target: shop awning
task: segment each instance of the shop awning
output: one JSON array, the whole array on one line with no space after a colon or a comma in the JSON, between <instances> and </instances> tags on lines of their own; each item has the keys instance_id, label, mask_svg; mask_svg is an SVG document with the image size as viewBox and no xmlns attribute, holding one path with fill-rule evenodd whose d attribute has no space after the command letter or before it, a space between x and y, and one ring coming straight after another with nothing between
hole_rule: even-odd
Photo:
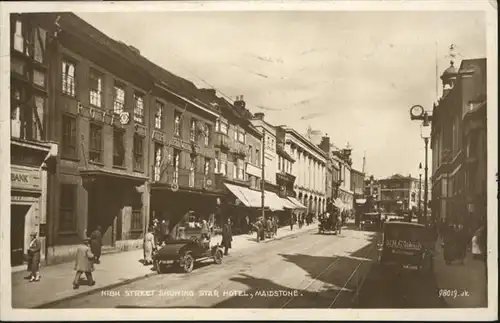
<instances>
[{"instance_id":1,"label":"shop awning","mask_svg":"<svg viewBox=\"0 0 500 323\"><path fill-rule=\"evenodd\" d=\"M302 209L306 209L306 208L300 201L293 197L288 197L288 200L292 202L295 206L295 208Z\"/></svg>"},{"instance_id":2,"label":"shop awning","mask_svg":"<svg viewBox=\"0 0 500 323\"><path fill-rule=\"evenodd\" d=\"M245 206L250 207L259 207L261 206L260 202L256 199L256 195L259 192L253 191L245 187L242 187L235 185L224 183L224 184L235 197L239 199Z\"/></svg>"},{"instance_id":3,"label":"shop awning","mask_svg":"<svg viewBox=\"0 0 500 323\"><path fill-rule=\"evenodd\" d=\"M286 198L281 198L281 200L283 204L284 208L289 209L297 209L298 207L292 202Z\"/></svg>"},{"instance_id":4,"label":"shop awning","mask_svg":"<svg viewBox=\"0 0 500 323\"><path fill-rule=\"evenodd\" d=\"M265 191L265 206L269 208L272 211L281 211L284 209L284 205L281 198L275 193L267 191Z\"/></svg>"}]
</instances>

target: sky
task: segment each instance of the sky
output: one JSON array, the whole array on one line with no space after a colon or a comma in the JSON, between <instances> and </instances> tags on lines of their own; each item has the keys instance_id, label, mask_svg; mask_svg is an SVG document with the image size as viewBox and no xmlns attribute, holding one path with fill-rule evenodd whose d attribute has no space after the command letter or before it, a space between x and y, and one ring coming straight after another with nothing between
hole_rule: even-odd
<instances>
[{"instance_id":1,"label":"sky","mask_svg":"<svg viewBox=\"0 0 500 323\"><path fill-rule=\"evenodd\" d=\"M439 75L450 65L449 46L454 43L457 67L463 58L486 58L486 32L484 12L423 11L391 12L329 11L306 12L302 11L220 12L192 12L76 13L82 18L109 36L139 49L144 56L166 69L193 82L199 87L217 89L221 95L233 99L238 95L243 95L250 112L265 112L265 120L276 125L289 125L304 135L308 127L328 135L337 147L344 148L348 142L353 151L353 167L362 171L365 156L365 172L379 178L387 177L397 173L418 177L418 162L424 163L424 143L420 136L420 122L410 120L409 108L417 103L430 111L441 90L441 82L436 93L437 70Z\"/></svg>"}]
</instances>

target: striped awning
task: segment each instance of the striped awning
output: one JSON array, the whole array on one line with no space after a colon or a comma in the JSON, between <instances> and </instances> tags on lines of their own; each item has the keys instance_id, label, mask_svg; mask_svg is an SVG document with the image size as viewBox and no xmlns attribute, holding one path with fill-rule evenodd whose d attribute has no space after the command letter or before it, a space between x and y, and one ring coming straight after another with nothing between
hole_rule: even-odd
<instances>
[{"instance_id":1,"label":"striped awning","mask_svg":"<svg viewBox=\"0 0 500 323\"><path fill-rule=\"evenodd\" d=\"M293 197L288 197L288 201L289 199L296 207L294 208L302 209L306 209L306 208L300 201Z\"/></svg>"}]
</instances>

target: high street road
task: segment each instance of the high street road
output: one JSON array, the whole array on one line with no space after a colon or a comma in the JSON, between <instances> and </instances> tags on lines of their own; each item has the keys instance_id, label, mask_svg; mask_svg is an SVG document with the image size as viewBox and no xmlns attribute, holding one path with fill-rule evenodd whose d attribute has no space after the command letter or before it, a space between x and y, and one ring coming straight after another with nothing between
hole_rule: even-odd
<instances>
[{"instance_id":1,"label":"high street road","mask_svg":"<svg viewBox=\"0 0 500 323\"><path fill-rule=\"evenodd\" d=\"M294 236L239 252L235 249L229 256L225 257L221 266L212 263L200 264L191 274L179 273L174 270L113 289L101 291L79 298L60 302L54 308L263 308L353 308L380 304L371 299L384 297L386 304L405 304L398 301L400 296L410 291L402 290L395 287L391 277L385 277L377 265L377 242L380 237L377 233L352 230L344 230L340 236L330 235L320 235L313 231ZM426 287L419 295L428 297L436 294L432 287ZM415 282L410 288L422 288L421 284ZM117 266L125 266L128 264L117 264Z\"/></svg>"}]
</instances>

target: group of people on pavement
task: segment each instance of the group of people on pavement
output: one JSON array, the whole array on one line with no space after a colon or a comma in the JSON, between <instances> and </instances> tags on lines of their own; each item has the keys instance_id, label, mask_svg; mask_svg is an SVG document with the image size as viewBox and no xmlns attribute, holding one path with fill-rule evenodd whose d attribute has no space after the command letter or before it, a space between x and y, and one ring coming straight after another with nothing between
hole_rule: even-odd
<instances>
[{"instance_id":1,"label":"group of people on pavement","mask_svg":"<svg viewBox=\"0 0 500 323\"><path fill-rule=\"evenodd\" d=\"M271 216L267 216L266 220L262 217L259 217L255 223L253 225L257 235L257 242L263 241L263 240L275 237L277 234L278 225L278 221L276 217Z\"/></svg>"},{"instance_id":2,"label":"group of people on pavement","mask_svg":"<svg viewBox=\"0 0 500 323\"><path fill-rule=\"evenodd\" d=\"M469 249L472 253L474 258L485 261L486 238L485 228L482 224L475 231L463 224L448 224L443 221L441 221L438 226L438 234L442 237L443 255L445 262L449 264L456 260L463 264Z\"/></svg>"}]
</instances>

